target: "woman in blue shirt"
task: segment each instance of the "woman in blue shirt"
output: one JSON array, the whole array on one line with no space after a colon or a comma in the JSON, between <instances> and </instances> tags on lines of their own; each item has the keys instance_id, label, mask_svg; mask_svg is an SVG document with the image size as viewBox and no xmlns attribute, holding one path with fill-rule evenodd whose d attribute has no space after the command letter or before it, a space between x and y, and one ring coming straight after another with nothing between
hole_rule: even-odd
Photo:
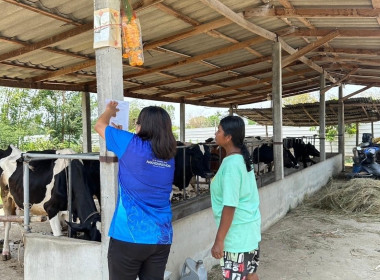
<instances>
[{"instance_id":1,"label":"woman in blue shirt","mask_svg":"<svg viewBox=\"0 0 380 280\"><path fill-rule=\"evenodd\" d=\"M109 232L110 240L108 255L109 280L135 280L138 275L140 280L163 279L172 240L172 216L170 198L174 173L174 157L176 153L176 141L173 135L171 120L167 112L160 107L150 106L143 109L140 113L136 122L136 134L109 126L110 118L118 112L116 101L111 101L95 124L95 129L106 142L107 149L115 153L119 161L117 202Z\"/></svg>"},{"instance_id":2,"label":"woman in blue shirt","mask_svg":"<svg viewBox=\"0 0 380 280\"><path fill-rule=\"evenodd\" d=\"M212 256L220 260L224 279L259 280L256 272L259 262L259 243L261 239L261 218L259 208L259 196L251 160L250 155L244 143L245 133L245 125L242 119L236 116L229 116L222 119L215 134L215 140L217 144L225 149L226 155L211 184L211 199L213 212L218 228L214 244L211 250Z\"/></svg>"}]
</instances>

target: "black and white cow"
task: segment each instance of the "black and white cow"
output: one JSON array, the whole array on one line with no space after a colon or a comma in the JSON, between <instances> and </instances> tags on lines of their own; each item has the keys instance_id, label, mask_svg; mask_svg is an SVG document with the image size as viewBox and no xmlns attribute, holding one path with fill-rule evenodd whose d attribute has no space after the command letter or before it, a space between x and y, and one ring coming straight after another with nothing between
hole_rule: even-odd
<instances>
[{"instance_id":1,"label":"black and white cow","mask_svg":"<svg viewBox=\"0 0 380 280\"><path fill-rule=\"evenodd\" d=\"M210 150L207 145L199 144L193 144L185 148L177 148L177 152L175 158L175 167L174 180L173 184L181 190L189 185L190 181L193 176L197 175L203 178L210 178L213 174L210 170ZM181 142L177 141L177 146L186 146ZM183 149L185 149L185 164L184 161L184 156ZM183 179L184 171L185 173L185 183Z\"/></svg>"},{"instance_id":2,"label":"black and white cow","mask_svg":"<svg viewBox=\"0 0 380 280\"><path fill-rule=\"evenodd\" d=\"M316 163L315 161L310 158L310 156L316 157L320 157L320 152L316 149L314 145L312 145L309 141L306 145L302 140L297 140L299 141L294 141L293 146L294 151L297 161L302 162L305 169L308 166L307 163L311 163L309 164L312 165Z\"/></svg>"},{"instance_id":3,"label":"black and white cow","mask_svg":"<svg viewBox=\"0 0 380 280\"><path fill-rule=\"evenodd\" d=\"M273 146L266 144L264 144L254 149L252 155L252 159L254 164L259 164L257 163L262 162L268 165L268 171L272 171L272 164L274 159L273 150ZM283 147L283 157L284 167L289 168L299 168L299 165L295 157L287 148Z\"/></svg>"},{"instance_id":4,"label":"black and white cow","mask_svg":"<svg viewBox=\"0 0 380 280\"><path fill-rule=\"evenodd\" d=\"M68 176L67 172L68 160L62 159L46 159L48 160L31 161L29 164L29 201L31 206L30 212L35 215L48 215L50 223L54 236L62 236L60 212L67 210L67 190ZM88 186L90 180L88 175L85 171L83 163L79 160L71 160L72 204L73 216L78 217L80 221L79 225L72 223L68 225L73 228L74 232L78 230L84 233L84 239L100 241L100 215L97 211L93 198L93 192ZM5 215L14 215L16 211L16 207L23 208L23 164L21 158L22 151L12 146L0 153L4 157L0 159L0 169L1 175L0 185L4 211ZM3 250L3 259L10 259L9 242L9 233L11 222L5 222L5 234ZM73 151L67 149L55 151L51 150L35 153L56 154L72 154Z\"/></svg>"}]
</instances>

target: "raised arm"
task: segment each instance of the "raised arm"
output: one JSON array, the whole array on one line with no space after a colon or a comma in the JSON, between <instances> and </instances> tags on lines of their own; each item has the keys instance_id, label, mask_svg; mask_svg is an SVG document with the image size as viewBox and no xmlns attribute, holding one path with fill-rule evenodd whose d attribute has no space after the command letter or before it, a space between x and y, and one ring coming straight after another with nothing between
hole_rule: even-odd
<instances>
[{"instance_id":1,"label":"raised arm","mask_svg":"<svg viewBox=\"0 0 380 280\"><path fill-rule=\"evenodd\" d=\"M95 124L94 128L97 133L104 139L105 139L105 130L108 125L111 118L111 117L115 117L117 112L120 110L117 108L118 102L114 101L110 101L107 105L105 110L100 116Z\"/></svg>"}]
</instances>

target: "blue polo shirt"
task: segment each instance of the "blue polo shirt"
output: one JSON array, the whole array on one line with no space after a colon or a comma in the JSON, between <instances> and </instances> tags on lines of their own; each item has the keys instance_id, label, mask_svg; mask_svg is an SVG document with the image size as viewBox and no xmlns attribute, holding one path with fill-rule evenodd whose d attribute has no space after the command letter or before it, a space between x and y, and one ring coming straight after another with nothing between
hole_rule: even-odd
<instances>
[{"instance_id":1,"label":"blue polo shirt","mask_svg":"<svg viewBox=\"0 0 380 280\"><path fill-rule=\"evenodd\" d=\"M114 152L117 156L119 160L118 185L118 192L116 208L114 214L110 227L109 236L115 239L132 243L149 244L171 244L173 232L172 227L172 216L170 200L170 196L174 174L174 158L167 161L156 158L152 150L150 141L143 141L140 137L135 134L108 126L105 132L105 137L107 149Z\"/></svg>"}]
</instances>

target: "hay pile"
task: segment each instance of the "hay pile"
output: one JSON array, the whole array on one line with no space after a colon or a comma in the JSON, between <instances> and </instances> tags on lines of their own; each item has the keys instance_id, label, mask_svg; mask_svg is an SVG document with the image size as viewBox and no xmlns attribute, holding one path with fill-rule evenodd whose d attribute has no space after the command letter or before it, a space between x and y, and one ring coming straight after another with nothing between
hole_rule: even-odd
<instances>
[{"instance_id":1,"label":"hay pile","mask_svg":"<svg viewBox=\"0 0 380 280\"><path fill-rule=\"evenodd\" d=\"M318 193L305 201L305 203L317 208L336 211L346 213L346 214L370 217L380 215L380 180L358 178L347 181L339 180L332 180Z\"/></svg>"}]
</instances>

